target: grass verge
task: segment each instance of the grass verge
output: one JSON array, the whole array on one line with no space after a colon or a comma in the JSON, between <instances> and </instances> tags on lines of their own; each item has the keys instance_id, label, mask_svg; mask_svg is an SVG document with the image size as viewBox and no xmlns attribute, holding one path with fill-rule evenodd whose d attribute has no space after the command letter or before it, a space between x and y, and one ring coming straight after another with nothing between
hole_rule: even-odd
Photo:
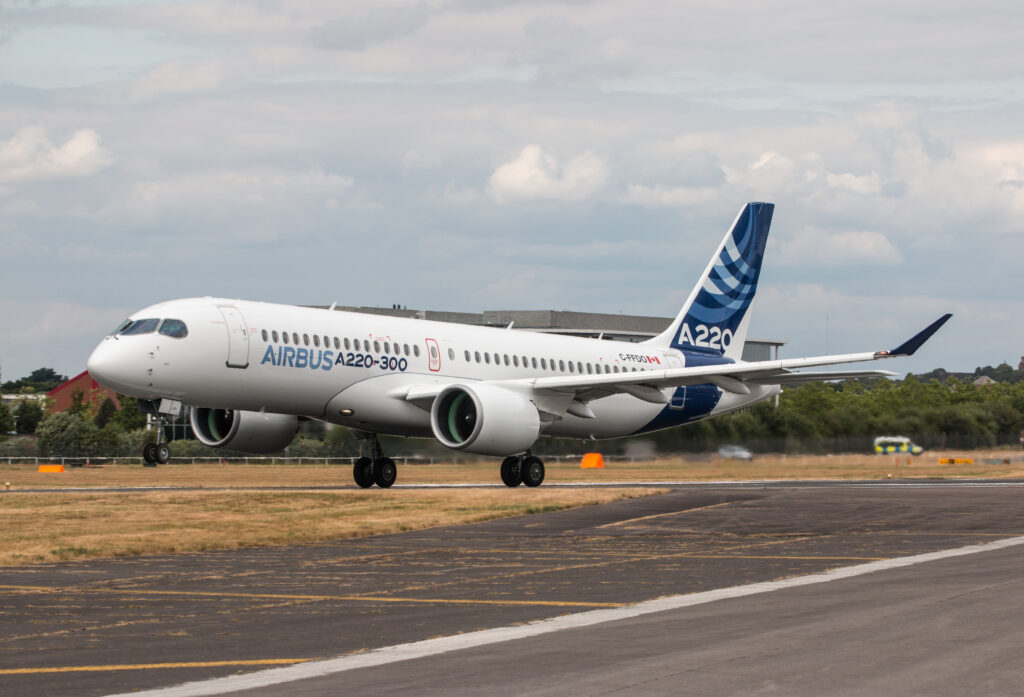
<instances>
[{"instance_id":1,"label":"grass verge","mask_svg":"<svg viewBox=\"0 0 1024 697\"><path fill-rule=\"evenodd\" d=\"M4 544L0 549L0 566L7 566L77 559L188 552L288 544L301 544L465 523L601 503L650 494L659 490L630 488L590 490L521 489L427 491L375 490L342 492L295 491L283 492L214 492L48 493L0 496L0 516L4 529Z\"/></svg>"}]
</instances>

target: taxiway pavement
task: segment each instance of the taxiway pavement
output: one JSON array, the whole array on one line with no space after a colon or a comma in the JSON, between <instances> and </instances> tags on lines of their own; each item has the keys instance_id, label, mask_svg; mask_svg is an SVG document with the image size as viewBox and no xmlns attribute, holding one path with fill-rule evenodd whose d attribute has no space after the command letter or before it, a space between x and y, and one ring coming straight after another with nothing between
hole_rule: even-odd
<instances>
[{"instance_id":1,"label":"taxiway pavement","mask_svg":"<svg viewBox=\"0 0 1024 697\"><path fill-rule=\"evenodd\" d=\"M317 545L5 568L0 573L0 682L4 695L100 695L166 686L604 608L616 608L656 598L729 588L1024 535L1024 489L1017 484L890 486L682 486L666 494L562 512ZM793 694L939 694L959 686L974 694L1004 694L1024 620L1021 548L1009 548L612 622L271 687L261 694L470 694L605 694L751 694L759 690Z\"/></svg>"}]
</instances>

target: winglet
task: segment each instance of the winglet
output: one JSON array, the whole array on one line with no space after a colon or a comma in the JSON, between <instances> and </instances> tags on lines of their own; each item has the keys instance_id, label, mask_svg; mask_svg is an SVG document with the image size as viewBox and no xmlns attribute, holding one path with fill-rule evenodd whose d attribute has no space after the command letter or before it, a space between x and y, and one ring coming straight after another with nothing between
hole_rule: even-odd
<instances>
[{"instance_id":1,"label":"winglet","mask_svg":"<svg viewBox=\"0 0 1024 697\"><path fill-rule=\"evenodd\" d=\"M931 324L926 328L899 346L889 351L883 351L879 352L878 356L908 356L912 355L934 334L952 317L952 313L947 313Z\"/></svg>"}]
</instances>

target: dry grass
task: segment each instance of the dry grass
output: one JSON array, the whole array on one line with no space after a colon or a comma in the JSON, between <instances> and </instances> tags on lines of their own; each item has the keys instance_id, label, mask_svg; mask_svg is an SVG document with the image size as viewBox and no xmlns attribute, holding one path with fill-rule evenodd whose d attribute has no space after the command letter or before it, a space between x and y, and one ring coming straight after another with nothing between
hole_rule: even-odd
<instances>
[{"instance_id":1,"label":"dry grass","mask_svg":"<svg viewBox=\"0 0 1024 697\"><path fill-rule=\"evenodd\" d=\"M3 545L0 549L0 566L74 559L183 552L315 542L457 524L600 503L650 494L657 490L621 488L592 490L520 489L510 490L378 490L338 492L290 491L78 493L64 492L0 495L0 518L3 522Z\"/></svg>"},{"instance_id":2,"label":"dry grass","mask_svg":"<svg viewBox=\"0 0 1024 697\"><path fill-rule=\"evenodd\" d=\"M45 488L53 492L0 495L0 515L4 544L0 550L0 566L70 559L224 549L268 545L305 543L454 524L605 502L657 492L653 489L494 489L302 491L208 491L60 492L66 487L196 487L217 488L352 486L351 467L333 465L223 465L215 464L144 467L137 465L108 465L97 468L71 468L66 473L40 474L33 465L0 465L0 487L10 481L12 489ZM918 458L862 455L784 457L767 455L748 462L702 459L666 458L645 462L609 462L604 469L580 469L578 463L547 463L548 482L604 482L816 479L952 478L967 477L1024 478L1024 458L1018 451L970 452L976 465L939 465L938 458L963 454L930 452ZM460 465L400 465L399 483L498 483L497 463L491 460Z\"/></svg>"},{"instance_id":3,"label":"dry grass","mask_svg":"<svg viewBox=\"0 0 1024 697\"><path fill-rule=\"evenodd\" d=\"M640 462L608 462L604 469L581 469L578 462L547 463L547 482L607 482L796 479L880 479L891 475L896 478L1024 477L1024 452L1005 451L929 453L915 458L864 454L793 456L759 456L752 462L730 461L715 457L670 457ZM150 468L134 465L106 465L96 468L70 468L62 474L37 473L35 465L0 465L0 487L7 481L15 488L142 486L255 487L288 486L352 486L351 466L345 465L295 465L213 464L173 465ZM468 464L399 465L398 484L455 483L480 483L495 484L499 482L497 460L487 460ZM939 458L971 456L977 465L939 465ZM996 464L986 464L985 460L998 460Z\"/></svg>"}]
</instances>

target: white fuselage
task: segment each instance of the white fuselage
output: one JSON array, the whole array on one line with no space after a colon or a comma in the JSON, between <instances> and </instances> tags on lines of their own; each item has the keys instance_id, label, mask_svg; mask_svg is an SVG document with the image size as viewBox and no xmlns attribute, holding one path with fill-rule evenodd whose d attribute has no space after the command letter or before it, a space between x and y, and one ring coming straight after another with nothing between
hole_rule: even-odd
<instances>
[{"instance_id":1,"label":"white fuselage","mask_svg":"<svg viewBox=\"0 0 1024 697\"><path fill-rule=\"evenodd\" d=\"M165 302L136 312L131 319L179 319L187 326L187 336L177 337L154 332L106 337L89 358L89 367L110 388L139 398L176 400L191 406L299 415L376 433L431 437L430 411L404 397L410 387L488 381L498 384L542 377L648 371L687 366L686 352L631 343L237 300L199 298ZM704 404L656 404L623 393L592 400L593 419L566 414L543 425L544 435L590 438L613 438L680 424L738 409L778 393L776 386L757 386L748 394L735 394L704 386L716 396Z\"/></svg>"}]
</instances>

